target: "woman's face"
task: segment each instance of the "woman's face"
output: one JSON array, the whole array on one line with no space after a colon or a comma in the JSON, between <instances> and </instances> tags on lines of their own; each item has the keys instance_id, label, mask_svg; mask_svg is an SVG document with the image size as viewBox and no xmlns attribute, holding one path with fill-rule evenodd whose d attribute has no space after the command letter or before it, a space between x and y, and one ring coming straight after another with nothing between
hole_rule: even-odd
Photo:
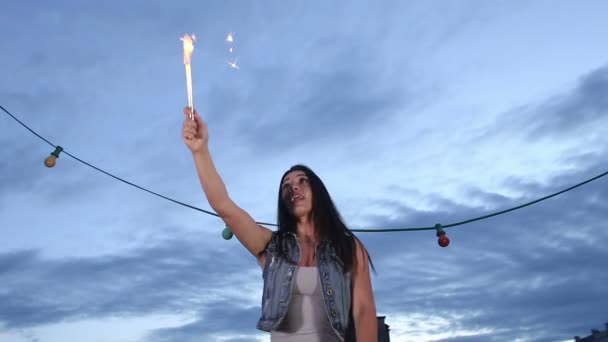
<instances>
[{"instance_id":1,"label":"woman's face","mask_svg":"<svg viewBox=\"0 0 608 342\"><path fill-rule=\"evenodd\" d=\"M281 185L281 196L284 202L291 212L296 218L305 217L311 213L312 209L312 193L308 178L304 172L299 170L289 172L286 176L285 176Z\"/></svg>"}]
</instances>

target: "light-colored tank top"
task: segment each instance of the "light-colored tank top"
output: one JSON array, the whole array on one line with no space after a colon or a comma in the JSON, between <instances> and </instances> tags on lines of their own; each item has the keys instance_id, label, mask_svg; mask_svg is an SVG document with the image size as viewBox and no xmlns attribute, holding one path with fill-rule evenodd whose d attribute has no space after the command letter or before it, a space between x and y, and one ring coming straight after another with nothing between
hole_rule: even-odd
<instances>
[{"instance_id":1,"label":"light-colored tank top","mask_svg":"<svg viewBox=\"0 0 608 342\"><path fill-rule=\"evenodd\" d=\"M337 342L341 341L335 332L332 328L328 319L322 296L320 282L317 267L297 267L295 272L291 299L286 316L276 331L271 331L271 342Z\"/></svg>"}]
</instances>

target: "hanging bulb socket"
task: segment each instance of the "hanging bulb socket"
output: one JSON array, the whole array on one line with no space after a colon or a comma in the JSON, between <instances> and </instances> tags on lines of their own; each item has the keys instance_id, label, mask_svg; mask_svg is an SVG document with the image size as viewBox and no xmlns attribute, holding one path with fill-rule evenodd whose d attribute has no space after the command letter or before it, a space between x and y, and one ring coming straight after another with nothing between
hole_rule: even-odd
<instances>
[{"instance_id":1,"label":"hanging bulb socket","mask_svg":"<svg viewBox=\"0 0 608 342\"><path fill-rule=\"evenodd\" d=\"M226 226L222 233L222 237L226 240L230 240L233 236L233 232L231 230L228 226Z\"/></svg>"},{"instance_id":2,"label":"hanging bulb socket","mask_svg":"<svg viewBox=\"0 0 608 342\"><path fill-rule=\"evenodd\" d=\"M442 247L446 247L449 245L450 241L445 232L441 224L437 224L436 223L435 228L437 231L436 235L438 238L438 244Z\"/></svg>"},{"instance_id":3,"label":"hanging bulb socket","mask_svg":"<svg viewBox=\"0 0 608 342\"><path fill-rule=\"evenodd\" d=\"M55 166L56 164L56 159L59 158L59 154L63 151L63 148L61 146L57 146L54 151L50 154L50 156L45 159L44 164L49 168L51 168Z\"/></svg>"}]
</instances>

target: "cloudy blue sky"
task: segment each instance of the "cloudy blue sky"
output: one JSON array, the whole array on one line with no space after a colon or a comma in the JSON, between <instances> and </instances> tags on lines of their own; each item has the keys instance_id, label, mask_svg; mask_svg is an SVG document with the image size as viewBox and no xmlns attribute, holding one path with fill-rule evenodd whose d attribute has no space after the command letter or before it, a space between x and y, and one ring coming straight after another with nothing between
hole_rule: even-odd
<instances>
[{"instance_id":1,"label":"cloudy blue sky","mask_svg":"<svg viewBox=\"0 0 608 342\"><path fill-rule=\"evenodd\" d=\"M197 179L192 159L180 136L186 97L180 36L190 32L199 36L193 58L194 104L209 125L212 154L234 200L260 221L274 222L279 176L294 163L306 163L322 177L350 228L399 228L451 223L506 209L555 192L607 171L608 91L608 4L604 1L305 1L178 1L23 1L1 4L0 104L50 141L83 160L148 189L203 209L209 208ZM63 153L53 170L42 165L52 148L0 112L0 342L111 342L269 341L269 335L256 330L262 284L260 268L236 240L221 239L222 221L134 188L87 167ZM432 231L397 233L359 233L377 266L373 282L378 313L387 316L392 341L568 341L608 322L607 176L562 195L514 212L447 230L451 245L441 249ZM232 57L223 38L229 32L236 33ZM237 57L241 70L232 70L225 61Z\"/></svg>"}]
</instances>

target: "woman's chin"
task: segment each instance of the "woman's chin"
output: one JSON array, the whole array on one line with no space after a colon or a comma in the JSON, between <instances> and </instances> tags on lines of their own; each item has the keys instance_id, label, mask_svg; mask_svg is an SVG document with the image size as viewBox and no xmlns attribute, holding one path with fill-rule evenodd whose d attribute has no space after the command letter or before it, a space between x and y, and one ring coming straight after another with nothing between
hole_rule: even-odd
<instances>
[{"instance_id":1,"label":"woman's chin","mask_svg":"<svg viewBox=\"0 0 608 342\"><path fill-rule=\"evenodd\" d=\"M299 208L297 207L292 210L292 213L297 220L300 220L309 216L310 211L305 209L306 208Z\"/></svg>"}]
</instances>

